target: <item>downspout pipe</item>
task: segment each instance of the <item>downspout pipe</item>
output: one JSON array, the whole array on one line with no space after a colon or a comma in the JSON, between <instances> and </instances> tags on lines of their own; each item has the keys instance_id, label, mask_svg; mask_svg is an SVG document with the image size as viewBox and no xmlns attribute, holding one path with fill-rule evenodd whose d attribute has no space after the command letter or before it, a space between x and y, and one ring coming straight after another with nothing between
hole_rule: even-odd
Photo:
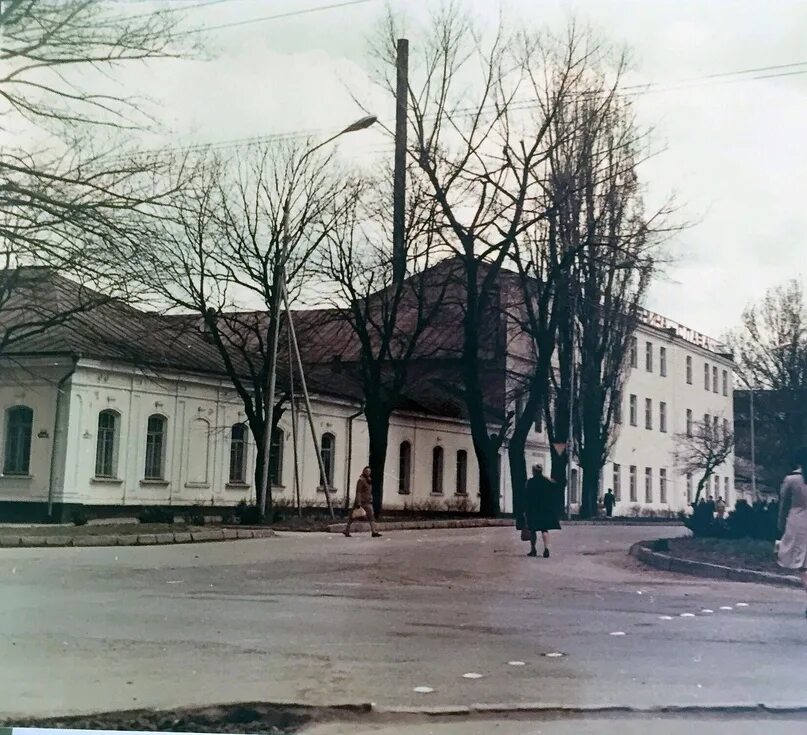
<instances>
[{"instance_id":1,"label":"downspout pipe","mask_svg":"<svg viewBox=\"0 0 807 735\"><path fill-rule=\"evenodd\" d=\"M351 467L352 461L353 437L353 421L364 413L364 401L362 400L360 407L355 413L347 417L348 432L347 443L347 463L346 472L345 495L345 509L350 510Z\"/></svg>"},{"instance_id":2,"label":"downspout pipe","mask_svg":"<svg viewBox=\"0 0 807 735\"><path fill-rule=\"evenodd\" d=\"M55 489L57 440L59 432L62 411L64 391L64 387L67 382L74 374L81 356L78 352L71 355L72 365L70 369L57 383L57 389L53 431L53 436L50 460L47 511L47 517L48 521L53 521L53 505Z\"/></svg>"}]
</instances>

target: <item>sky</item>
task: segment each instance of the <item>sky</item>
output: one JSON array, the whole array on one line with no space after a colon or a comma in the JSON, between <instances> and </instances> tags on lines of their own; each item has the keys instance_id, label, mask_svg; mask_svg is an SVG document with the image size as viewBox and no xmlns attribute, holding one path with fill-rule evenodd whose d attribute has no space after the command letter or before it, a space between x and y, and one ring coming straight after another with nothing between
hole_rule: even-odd
<instances>
[{"instance_id":1,"label":"sky","mask_svg":"<svg viewBox=\"0 0 807 735\"><path fill-rule=\"evenodd\" d=\"M807 34L807 3L798 0L538 0L454 0L484 27L494 27L501 15L507 23L562 31L571 18L591 25L606 39L631 51L630 83L654 85L634 99L639 124L650 129L655 156L642 165L641 174L649 203L675 196L679 219L688 225L667 244L670 262L651 288L647 307L714 338L738 324L743 308L773 286L795 276L805 284L807 223L803 181L807 170L807 52L802 41ZM208 28L205 56L127 72L126 83L141 87L155 102L161 129L142 143L147 147L230 141L256 136L306 132L324 139L363 114L353 97L359 97L382 121L394 120L394 102L377 90L368 76L367 43L388 5L381 0L268 0L116 0L134 13L165 5L187 7L187 23ZM371 129L339 139L339 157L366 163L389 152L390 144L380 131ZM390 0L390 8L406 15L414 29L442 0ZM742 71L781 65L787 68L748 73ZM250 21L227 29L214 26Z\"/></svg>"}]
</instances>

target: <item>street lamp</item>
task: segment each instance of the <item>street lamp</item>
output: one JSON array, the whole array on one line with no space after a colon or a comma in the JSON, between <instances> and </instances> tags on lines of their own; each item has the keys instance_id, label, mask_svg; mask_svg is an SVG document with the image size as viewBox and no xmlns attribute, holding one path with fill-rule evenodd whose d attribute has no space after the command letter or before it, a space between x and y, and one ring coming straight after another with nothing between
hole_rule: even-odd
<instances>
[{"instance_id":1,"label":"street lamp","mask_svg":"<svg viewBox=\"0 0 807 735\"><path fill-rule=\"evenodd\" d=\"M266 417L264 435L264 463L262 469L261 486L263 491L261 501L261 517L265 515L269 481L269 468L271 448L273 414L276 389L277 365L277 354L278 350L281 301L285 301L288 313L288 306L285 282L285 265L290 246L289 228L291 185L283 203L283 223L282 248L278 262L275 280L276 284L272 308L274 319L270 350L272 359L265 411ZM377 116L369 115L357 120L329 138L310 148L302 155L297 164L298 168L313 153L342 135L368 128L377 121ZM333 516L329 492L327 476L315 436L313 438L320 471L325 481L325 493L327 504ZM307 388L303 377L302 385L312 434L314 430ZM300 351L295 349L298 356ZM294 343L296 349L296 337Z\"/></svg>"}]
</instances>

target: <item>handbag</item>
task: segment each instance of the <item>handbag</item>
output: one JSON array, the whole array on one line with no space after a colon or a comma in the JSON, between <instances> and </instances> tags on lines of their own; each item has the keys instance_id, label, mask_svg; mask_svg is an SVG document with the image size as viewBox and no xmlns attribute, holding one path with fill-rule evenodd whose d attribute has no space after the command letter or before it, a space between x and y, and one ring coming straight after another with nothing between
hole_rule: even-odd
<instances>
[{"instance_id":1,"label":"handbag","mask_svg":"<svg viewBox=\"0 0 807 735\"><path fill-rule=\"evenodd\" d=\"M363 507L357 507L352 510L351 515L351 520L362 520L366 518L367 514Z\"/></svg>"},{"instance_id":2,"label":"handbag","mask_svg":"<svg viewBox=\"0 0 807 735\"><path fill-rule=\"evenodd\" d=\"M529 529L525 528L521 530L521 540L523 541L527 541L531 540L531 533Z\"/></svg>"}]
</instances>

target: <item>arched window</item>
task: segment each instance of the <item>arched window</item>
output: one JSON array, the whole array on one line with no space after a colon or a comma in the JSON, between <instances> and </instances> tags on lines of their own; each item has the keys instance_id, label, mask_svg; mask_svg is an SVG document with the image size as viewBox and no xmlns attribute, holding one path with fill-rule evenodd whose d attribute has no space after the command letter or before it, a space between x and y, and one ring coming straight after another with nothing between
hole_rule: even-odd
<instances>
[{"instance_id":1,"label":"arched window","mask_svg":"<svg viewBox=\"0 0 807 735\"><path fill-rule=\"evenodd\" d=\"M411 472L411 444L407 440L400 443L399 452L399 467L398 490L399 494L410 494Z\"/></svg>"},{"instance_id":2,"label":"arched window","mask_svg":"<svg viewBox=\"0 0 807 735\"><path fill-rule=\"evenodd\" d=\"M230 458L229 483L234 484L246 484L246 469L247 441L246 426L242 423L236 423L231 428Z\"/></svg>"},{"instance_id":3,"label":"arched window","mask_svg":"<svg viewBox=\"0 0 807 735\"><path fill-rule=\"evenodd\" d=\"M275 427L272 436L269 464L269 475L271 484L277 486L282 485L283 456L284 440L283 430L279 427ZM332 473L328 477L332 477Z\"/></svg>"},{"instance_id":4,"label":"arched window","mask_svg":"<svg viewBox=\"0 0 807 735\"><path fill-rule=\"evenodd\" d=\"M335 437L332 433L328 432L322 435L320 449L322 461L325 472L325 478L320 473L320 486L323 487L326 485L326 477L328 487L332 488L333 482L335 459Z\"/></svg>"},{"instance_id":5,"label":"arched window","mask_svg":"<svg viewBox=\"0 0 807 735\"><path fill-rule=\"evenodd\" d=\"M147 427L144 479L149 480L164 480L164 473L165 440L167 420L164 416L154 414L148 418Z\"/></svg>"},{"instance_id":6,"label":"arched window","mask_svg":"<svg viewBox=\"0 0 807 735\"><path fill-rule=\"evenodd\" d=\"M101 478L117 478L118 439L119 423L119 414L112 410L104 410L99 413L98 419L96 453L95 476Z\"/></svg>"},{"instance_id":7,"label":"arched window","mask_svg":"<svg viewBox=\"0 0 807 735\"><path fill-rule=\"evenodd\" d=\"M434 446L433 451L432 478L432 494L443 494L443 478L444 456L443 448L439 446Z\"/></svg>"},{"instance_id":8,"label":"arched window","mask_svg":"<svg viewBox=\"0 0 807 735\"><path fill-rule=\"evenodd\" d=\"M466 450L458 450L456 456L456 495L467 495L467 465L468 463Z\"/></svg>"},{"instance_id":9,"label":"arched window","mask_svg":"<svg viewBox=\"0 0 807 735\"><path fill-rule=\"evenodd\" d=\"M6 420L4 474L9 475L29 475L33 416L33 410L26 406L15 406L7 410Z\"/></svg>"}]
</instances>

